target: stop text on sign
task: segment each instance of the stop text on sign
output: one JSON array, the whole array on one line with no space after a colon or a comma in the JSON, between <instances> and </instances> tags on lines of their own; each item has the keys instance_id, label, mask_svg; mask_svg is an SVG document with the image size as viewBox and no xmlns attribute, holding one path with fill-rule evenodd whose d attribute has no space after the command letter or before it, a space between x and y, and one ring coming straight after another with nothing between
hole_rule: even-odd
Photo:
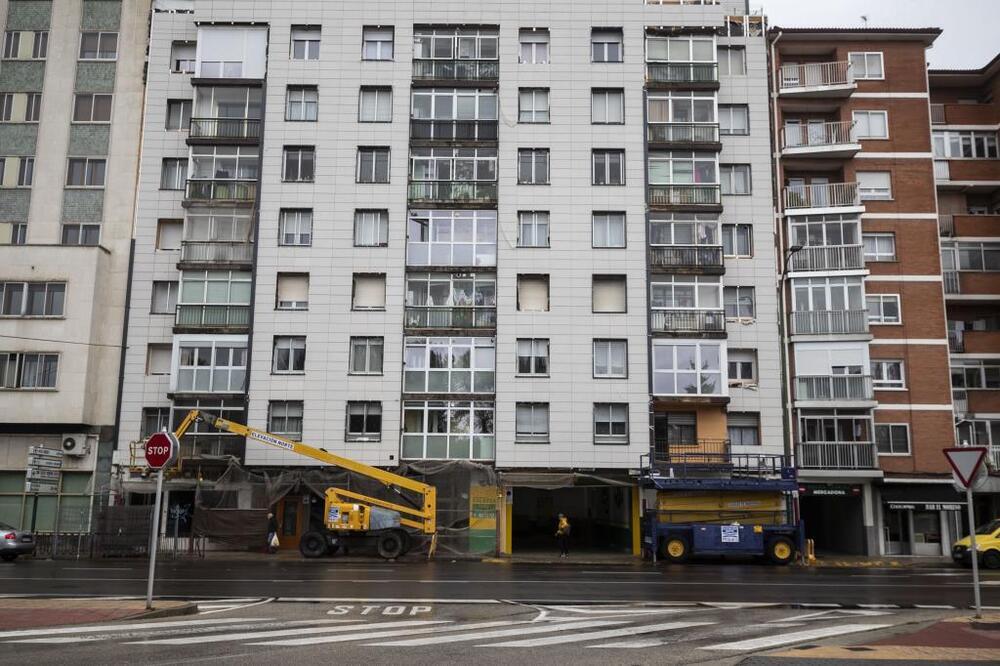
<instances>
[{"instance_id":1,"label":"stop text on sign","mask_svg":"<svg viewBox=\"0 0 1000 666\"><path fill-rule=\"evenodd\" d=\"M164 432L152 434L145 444L145 459L148 466L152 469L160 469L169 465L176 457L179 446L178 440L172 433Z\"/></svg>"}]
</instances>

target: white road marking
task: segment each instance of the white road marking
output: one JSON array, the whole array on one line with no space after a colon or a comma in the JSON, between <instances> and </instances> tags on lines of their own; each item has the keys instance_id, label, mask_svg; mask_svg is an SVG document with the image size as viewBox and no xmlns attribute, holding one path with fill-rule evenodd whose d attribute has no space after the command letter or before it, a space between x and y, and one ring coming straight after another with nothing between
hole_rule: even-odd
<instances>
[{"instance_id":1,"label":"white road marking","mask_svg":"<svg viewBox=\"0 0 1000 666\"><path fill-rule=\"evenodd\" d=\"M198 604L198 609L200 614L204 615L227 611L240 610L269 603L274 600L271 598L259 600L243 599L244 603L238 603L220 604L216 602L209 604Z\"/></svg>"},{"instance_id":2,"label":"white road marking","mask_svg":"<svg viewBox=\"0 0 1000 666\"><path fill-rule=\"evenodd\" d=\"M628 615L633 614L637 615L652 614L670 614L675 613L690 612L690 609L668 608L651 608L647 609L603 607L599 608L589 607L557 606L544 606L544 608L557 611L575 613L583 615Z\"/></svg>"},{"instance_id":3,"label":"white road marking","mask_svg":"<svg viewBox=\"0 0 1000 666\"><path fill-rule=\"evenodd\" d=\"M426 626L432 624L439 624L447 621L409 621L385 623L363 624L358 623L345 625L352 620L316 620L313 624L321 624L326 626L303 628L295 628L274 630L219 634L207 636L189 636L174 638L134 641L127 644L160 645L184 645L208 643L229 642L247 640L316 634L321 634L337 631L349 631L379 627L393 627Z\"/></svg>"},{"instance_id":4,"label":"white road marking","mask_svg":"<svg viewBox=\"0 0 1000 666\"><path fill-rule=\"evenodd\" d=\"M135 569L128 567L120 567L122 568L114 567L63 567L62 570L67 571L131 571Z\"/></svg>"},{"instance_id":5,"label":"white road marking","mask_svg":"<svg viewBox=\"0 0 1000 666\"><path fill-rule=\"evenodd\" d=\"M494 599L447 599L425 598L348 598L326 597L278 597L273 600L279 602L306 603L390 603L402 604L425 603L440 604L502 604L502 600Z\"/></svg>"},{"instance_id":6,"label":"white road marking","mask_svg":"<svg viewBox=\"0 0 1000 666\"><path fill-rule=\"evenodd\" d=\"M772 602L703 602L699 605L725 610L732 610L775 607L780 606L780 603Z\"/></svg>"},{"instance_id":7,"label":"white road marking","mask_svg":"<svg viewBox=\"0 0 1000 666\"><path fill-rule=\"evenodd\" d=\"M535 647L558 644L596 640L664 631L712 625L716 622L674 622L621 628L570 635L562 635L481 645L477 647Z\"/></svg>"},{"instance_id":8,"label":"white road marking","mask_svg":"<svg viewBox=\"0 0 1000 666\"><path fill-rule=\"evenodd\" d=\"M534 634L547 633L625 624L626 621L593 620L589 621L577 621L539 625L491 631L455 634L444 636L434 636L423 638L374 643L367 645L382 646L405 646L409 647L471 641ZM508 625L523 624L519 622L509 622ZM447 631L453 631L458 627L448 627Z\"/></svg>"},{"instance_id":9,"label":"white road marking","mask_svg":"<svg viewBox=\"0 0 1000 666\"><path fill-rule=\"evenodd\" d=\"M851 609L832 609L834 610L822 611L793 617L778 619L771 622L814 622L841 619L849 617L870 617L888 615L893 614L887 611L861 609L857 610Z\"/></svg>"},{"instance_id":10,"label":"white road marking","mask_svg":"<svg viewBox=\"0 0 1000 666\"><path fill-rule=\"evenodd\" d=\"M132 629L165 628L192 626L202 626L214 624L223 624L259 622L271 621L271 618L231 618L229 619L212 619L158 622L154 621L125 624L93 625L83 625L71 627L63 627L10 631L0 632L0 639L35 636L45 636L75 634L81 634L98 631L126 631Z\"/></svg>"},{"instance_id":11,"label":"white road marking","mask_svg":"<svg viewBox=\"0 0 1000 666\"><path fill-rule=\"evenodd\" d=\"M307 620L289 621L277 623L271 622L256 625L246 624L240 624L238 618L231 620L237 623L221 627L217 625L206 627L185 627L172 629L168 628L164 631L140 630L121 632L105 632L73 636L39 637L6 641L10 643L41 644L69 644L102 641L119 640L124 641L146 637L151 638L182 633L189 637L209 634L224 629L231 632L252 630L258 632L273 628L289 628L295 626L301 626L314 625L323 621L315 620ZM347 623L352 620L331 620L326 622L334 622ZM144 643L144 640L132 640L133 643Z\"/></svg>"},{"instance_id":12,"label":"white road marking","mask_svg":"<svg viewBox=\"0 0 1000 666\"><path fill-rule=\"evenodd\" d=\"M657 647L668 644L668 642L660 639L648 639L644 640L640 639L639 640L618 642L616 643L605 643L603 644L584 646L588 648L607 648L630 649L639 649Z\"/></svg>"},{"instance_id":13,"label":"white road marking","mask_svg":"<svg viewBox=\"0 0 1000 666\"><path fill-rule=\"evenodd\" d=\"M704 650L753 651L810 640L884 628L893 625L883 624L842 624L844 625L833 626L756 638L701 647Z\"/></svg>"},{"instance_id":14,"label":"white road marking","mask_svg":"<svg viewBox=\"0 0 1000 666\"><path fill-rule=\"evenodd\" d=\"M914 608L918 609L941 610L955 610L955 607L951 605L929 605L915 604Z\"/></svg>"},{"instance_id":15,"label":"white road marking","mask_svg":"<svg viewBox=\"0 0 1000 666\"><path fill-rule=\"evenodd\" d=\"M419 628L351 633L336 636L261 642L248 643L251 645L282 646L297 646L387 638L402 635L428 634L437 632L492 628L506 625L507 621L484 622L464 625L456 625L448 621L432 623L440 626ZM428 621L423 624L433 624ZM398 627L403 623L397 623Z\"/></svg>"}]
</instances>

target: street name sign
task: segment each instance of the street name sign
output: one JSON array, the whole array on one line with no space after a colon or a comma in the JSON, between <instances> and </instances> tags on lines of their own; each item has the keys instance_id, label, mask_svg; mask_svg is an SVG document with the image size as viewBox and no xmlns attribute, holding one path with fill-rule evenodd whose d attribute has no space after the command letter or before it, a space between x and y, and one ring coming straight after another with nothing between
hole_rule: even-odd
<instances>
[{"instance_id":1,"label":"street name sign","mask_svg":"<svg viewBox=\"0 0 1000 666\"><path fill-rule=\"evenodd\" d=\"M29 447L25 479L25 492L33 494L58 494L61 471L63 464L63 451L36 446ZM33 506L33 515L35 510Z\"/></svg>"}]
</instances>

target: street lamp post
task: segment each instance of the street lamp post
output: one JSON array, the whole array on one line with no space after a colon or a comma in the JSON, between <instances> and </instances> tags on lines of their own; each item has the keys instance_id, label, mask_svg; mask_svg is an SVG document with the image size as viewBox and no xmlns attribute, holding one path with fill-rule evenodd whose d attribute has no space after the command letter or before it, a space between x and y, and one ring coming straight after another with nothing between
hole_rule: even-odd
<instances>
[{"instance_id":1,"label":"street lamp post","mask_svg":"<svg viewBox=\"0 0 1000 666\"><path fill-rule=\"evenodd\" d=\"M793 245L783 251L783 258L779 274L779 316L778 320L779 328L779 349L784 379L784 388L783 413L785 420L785 456L789 463L794 459L792 427L791 379L788 352L789 337L787 333L786 308L786 285L788 269L788 262L791 256L803 249L803 245ZM800 515L799 494L796 490L793 494L793 508L795 525L800 523Z\"/></svg>"}]
</instances>

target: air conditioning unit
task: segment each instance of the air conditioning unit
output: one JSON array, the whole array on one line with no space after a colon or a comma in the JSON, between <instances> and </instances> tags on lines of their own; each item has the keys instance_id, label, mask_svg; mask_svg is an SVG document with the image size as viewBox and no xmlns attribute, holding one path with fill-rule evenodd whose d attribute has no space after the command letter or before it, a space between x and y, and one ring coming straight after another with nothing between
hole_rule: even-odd
<instances>
[{"instance_id":1,"label":"air conditioning unit","mask_svg":"<svg viewBox=\"0 0 1000 666\"><path fill-rule=\"evenodd\" d=\"M74 434L64 434L62 438L62 450L65 456L78 457L84 457L90 454L91 447L86 433L78 433Z\"/></svg>"}]
</instances>

